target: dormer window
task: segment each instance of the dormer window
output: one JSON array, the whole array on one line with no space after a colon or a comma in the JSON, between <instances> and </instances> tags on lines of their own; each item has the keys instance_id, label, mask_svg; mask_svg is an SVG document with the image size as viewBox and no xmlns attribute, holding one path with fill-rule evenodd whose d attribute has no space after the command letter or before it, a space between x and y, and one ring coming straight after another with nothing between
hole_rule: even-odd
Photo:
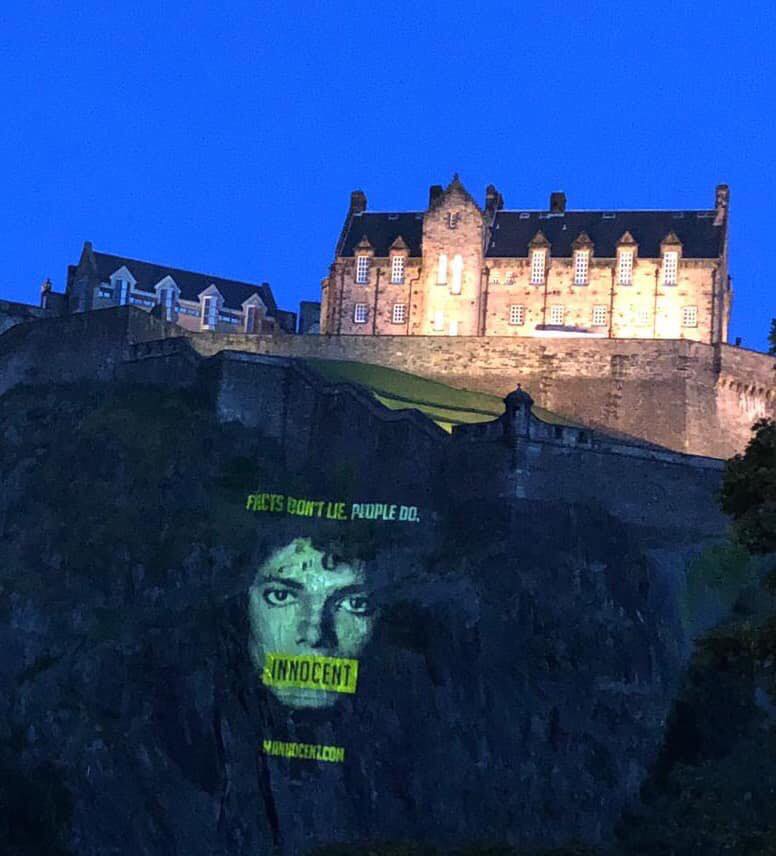
<instances>
[{"instance_id":1,"label":"dormer window","mask_svg":"<svg viewBox=\"0 0 776 856\"><path fill-rule=\"evenodd\" d=\"M531 284L536 285L541 285L545 283L546 260L546 249L542 248L532 249L531 258Z\"/></svg>"},{"instance_id":2,"label":"dormer window","mask_svg":"<svg viewBox=\"0 0 776 856\"><path fill-rule=\"evenodd\" d=\"M201 324L203 329L208 329L213 330L217 327L218 311L218 305L217 298L213 295L202 298L202 305Z\"/></svg>"},{"instance_id":3,"label":"dormer window","mask_svg":"<svg viewBox=\"0 0 776 856\"><path fill-rule=\"evenodd\" d=\"M259 307L255 305L250 305L246 307L245 314L245 332L252 334L260 332L260 322Z\"/></svg>"},{"instance_id":4,"label":"dormer window","mask_svg":"<svg viewBox=\"0 0 776 856\"><path fill-rule=\"evenodd\" d=\"M634 257L635 253L633 249L620 249L618 257L618 283L621 285L632 285L633 281L633 277Z\"/></svg>"},{"instance_id":5,"label":"dormer window","mask_svg":"<svg viewBox=\"0 0 776 856\"><path fill-rule=\"evenodd\" d=\"M452 230L457 228L459 220L459 212L447 212L447 222L448 228Z\"/></svg>"},{"instance_id":6,"label":"dormer window","mask_svg":"<svg viewBox=\"0 0 776 856\"><path fill-rule=\"evenodd\" d=\"M448 267L448 258L447 254L440 254L438 264L437 283L441 285L447 285Z\"/></svg>"},{"instance_id":7,"label":"dormer window","mask_svg":"<svg viewBox=\"0 0 776 856\"><path fill-rule=\"evenodd\" d=\"M590 251L587 249L579 249L574 252L574 285L584 285L588 284L589 274L589 269Z\"/></svg>"},{"instance_id":8,"label":"dormer window","mask_svg":"<svg viewBox=\"0 0 776 856\"><path fill-rule=\"evenodd\" d=\"M452 277L450 290L451 294L460 294L462 286L463 260L461 254L456 254L453 259L452 266Z\"/></svg>"},{"instance_id":9,"label":"dormer window","mask_svg":"<svg viewBox=\"0 0 776 856\"><path fill-rule=\"evenodd\" d=\"M356 262L356 284L367 284L369 279L370 257L366 255L358 255Z\"/></svg>"},{"instance_id":10,"label":"dormer window","mask_svg":"<svg viewBox=\"0 0 776 856\"><path fill-rule=\"evenodd\" d=\"M401 284L404 282L405 272L405 257L402 255L393 255L391 262L391 284Z\"/></svg>"},{"instance_id":11,"label":"dormer window","mask_svg":"<svg viewBox=\"0 0 776 856\"><path fill-rule=\"evenodd\" d=\"M664 251L663 260L663 285L677 285L678 265L679 253L675 250Z\"/></svg>"},{"instance_id":12,"label":"dormer window","mask_svg":"<svg viewBox=\"0 0 776 856\"><path fill-rule=\"evenodd\" d=\"M114 280L114 292L119 305L125 305L128 303L129 291L129 281L119 278Z\"/></svg>"},{"instance_id":13,"label":"dormer window","mask_svg":"<svg viewBox=\"0 0 776 856\"><path fill-rule=\"evenodd\" d=\"M162 306L165 320L170 321L174 321L175 303L175 290L172 288L162 288L159 293L160 299L160 305Z\"/></svg>"}]
</instances>

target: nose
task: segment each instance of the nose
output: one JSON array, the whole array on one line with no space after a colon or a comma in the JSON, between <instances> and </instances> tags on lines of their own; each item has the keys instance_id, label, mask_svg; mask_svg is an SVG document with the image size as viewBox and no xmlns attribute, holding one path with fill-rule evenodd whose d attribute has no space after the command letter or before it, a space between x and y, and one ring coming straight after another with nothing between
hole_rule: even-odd
<instances>
[{"instance_id":1,"label":"nose","mask_svg":"<svg viewBox=\"0 0 776 856\"><path fill-rule=\"evenodd\" d=\"M329 647L337 647L332 618L325 604L317 605L310 604L301 616L298 625L297 644L314 649L319 649Z\"/></svg>"}]
</instances>

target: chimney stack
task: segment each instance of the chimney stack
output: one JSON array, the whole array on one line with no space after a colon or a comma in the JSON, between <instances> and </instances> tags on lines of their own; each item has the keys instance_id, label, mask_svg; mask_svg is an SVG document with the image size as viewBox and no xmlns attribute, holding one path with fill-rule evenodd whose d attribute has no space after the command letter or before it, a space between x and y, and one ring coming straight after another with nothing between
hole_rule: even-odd
<instances>
[{"instance_id":1,"label":"chimney stack","mask_svg":"<svg viewBox=\"0 0 776 856\"><path fill-rule=\"evenodd\" d=\"M365 193L360 190L355 190L351 192L350 207L350 214L359 214L364 212L367 207L367 199Z\"/></svg>"},{"instance_id":2,"label":"chimney stack","mask_svg":"<svg viewBox=\"0 0 776 856\"><path fill-rule=\"evenodd\" d=\"M561 191L551 192L550 199L550 213L564 213L566 209L566 196L564 192Z\"/></svg>"},{"instance_id":3,"label":"chimney stack","mask_svg":"<svg viewBox=\"0 0 776 856\"><path fill-rule=\"evenodd\" d=\"M429 189L429 208L433 205L436 200L443 194L444 190L441 185L432 185Z\"/></svg>"},{"instance_id":4,"label":"chimney stack","mask_svg":"<svg viewBox=\"0 0 776 856\"><path fill-rule=\"evenodd\" d=\"M714 225L721 225L727 218L729 203L729 186L726 184L721 184L716 186L715 199L716 216L714 221Z\"/></svg>"},{"instance_id":5,"label":"chimney stack","mask_svg":"<svg viewBox=\"0 0 776 856\"><path fill-rule=\"evenodd\" d=\"M496 190L495 186L491 184L486 188L485 201L485 210L490 213L494 213L503 208L504 204L503 196Z\"/></svg>"}]
</instances>

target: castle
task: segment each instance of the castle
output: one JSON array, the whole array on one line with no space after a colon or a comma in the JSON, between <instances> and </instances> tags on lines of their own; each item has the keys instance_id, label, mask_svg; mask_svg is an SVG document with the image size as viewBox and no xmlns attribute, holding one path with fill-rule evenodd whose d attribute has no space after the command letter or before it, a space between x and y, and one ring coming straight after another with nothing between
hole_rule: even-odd
<instances>
[{"instance_id":1,"label":"castle","mask_svg":"<svg viewBox=\"0 0 776 856\"><path fill-rule=\"evenodd\" d=\"M358 361L411 372L452 386L505 395L519 382L539 406L589 428L656 444L680 453L726 458L746 447L755 419L776 415L773 357L726 344L732 295L728 274L727 240L729 193L726 185L717 186L714 209L695 211L566 211L564 194L552 194L548 211L506 211L500 194L491 186L481 209L456 177L447 188L432 186L426 212L368 213L365 194L354 190L329 274L322 284L322 303L302 302L298 329L295 314L278 308L268 284L251 285L95 252L87 242L78 264L69 267L67 292L62 296L44 287L41 308L0 301L0 330L54 315L85 316L94 308L131 304L155 315L169 336L186 336L205 357L227 350L282 357ZM51 360L57 344L47 339Z\"/></svg>"},{"instance_id":2,"label":"castle","mask_svg":"<svg viewBox=\"0 0 776 856\"><path fill-rule=\"evenodd\" d=\"M732 297L727 264L728 187L717 186L714 209L686 211L569 211L564 193L553 193L546 211L505 210L502 196L492 185L487 188L484 207L478 205L456 176L447 188L431 186L425 212L368 212L365 193L354 190L329 275L322 283L321 332L329 335L494 336L564 336L633 339L684 339L712 344L726 341Z\"/></svg>"}]
</instances>

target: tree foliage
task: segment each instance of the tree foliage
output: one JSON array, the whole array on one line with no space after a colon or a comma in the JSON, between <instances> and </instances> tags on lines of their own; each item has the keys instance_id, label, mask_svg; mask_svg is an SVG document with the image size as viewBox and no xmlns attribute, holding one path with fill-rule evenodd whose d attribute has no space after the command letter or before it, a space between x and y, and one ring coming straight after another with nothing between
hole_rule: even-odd
<instances>
[{"instance_id":1,"label":"tree foliage","mask_svg":"<svg viewBox=\"0 0 776 856\"><path fill-rule=\"evenodd\" d=\"M739 454L730 459L727 463L720 495L722 510L733 518L733 535L736 541L751 553L758 554L776 552L776 421L769 419L760 419L753 426L753 435L743 455Z\"/></svg>"}]
</instances>

